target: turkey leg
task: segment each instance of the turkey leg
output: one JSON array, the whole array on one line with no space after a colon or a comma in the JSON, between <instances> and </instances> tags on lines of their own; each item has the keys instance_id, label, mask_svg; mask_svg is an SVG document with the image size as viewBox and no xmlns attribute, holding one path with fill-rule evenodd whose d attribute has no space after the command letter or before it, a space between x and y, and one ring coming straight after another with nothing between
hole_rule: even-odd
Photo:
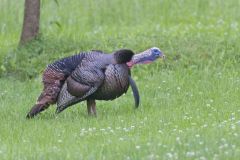
<instances>
[{"instance_id":1,"label":"turkey leg","mask_svg":"<svg viewBox=\"0 0 240 160\"><path fill-rule=\"evenodd\" d=\"M87 100L87 103L88 115L92 115L96 116L97 115L96 110L96 104L95 100Z\"/></svg>"}]
</instances>

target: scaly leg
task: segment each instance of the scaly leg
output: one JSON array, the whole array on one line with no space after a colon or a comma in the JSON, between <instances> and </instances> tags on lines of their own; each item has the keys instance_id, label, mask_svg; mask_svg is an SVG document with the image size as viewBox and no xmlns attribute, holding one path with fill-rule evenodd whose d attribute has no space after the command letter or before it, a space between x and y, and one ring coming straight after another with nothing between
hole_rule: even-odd
<instances>
[{"instance_id":1,"label":"scaly leg","mask_svg":"<svg viewBox=\"0 0 240 160\"><path fill-rule=\"evenodd\" d=\"M96 110L96 104L95 100L87 100L87 105L88 113L89 115L93 115L96 116L97 115Z\"/></svg>"}]
</instances>

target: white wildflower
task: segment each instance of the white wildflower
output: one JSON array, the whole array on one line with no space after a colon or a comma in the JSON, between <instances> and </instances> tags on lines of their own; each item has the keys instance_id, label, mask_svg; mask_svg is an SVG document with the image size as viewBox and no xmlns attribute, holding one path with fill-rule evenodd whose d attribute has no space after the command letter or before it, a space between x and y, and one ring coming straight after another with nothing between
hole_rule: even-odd
<instances>
[{"instance_id":1,"label":"white wildflower","mask_svg":"<svg viewBox=\"0 0 240 160\"><path fill-rule=\"evenodd\" d=\"M198 159L201 160L207 160L207 158L202 156Z\"/></svg>"},{"instance_id":2,"label":"white wildflower","mask_svg":"<svg viewBox=\"0 0 240 160\"><path fill-rule=\"evenodd\" d=\"M120 136L119 140L122 141L125 139L121 137Z\"/></svg>"},{"instance_id":3,"label":"white wildflower","mask_svg":"<svg viewBox=\"0 0 240 160\"><path fill-rule=\"evenodd\" d=\"M201 136L198 134L195 135L197 138Z\"/></svg>"},{"instance_id":4,"label":"white wildflower","mask_svg":"<svg viewBox=\"0 0 240 160\"><path fill-rule=\"evenodd\" d=\"M173 154L169 152L165 155L169 158L172 158L173 156Z\"/></svg>"},{"instance_id":5,"label":"white wildflower","mask_svg":"<svg viewBox=\"0 0 240 160\"><path fill-rule=\"evenodd\" d=\"M186 153L186 156L188 157L192 157L196 154L195 153L194 151L190 151Z\"/></svg>"},{"instance_id":6,"label":"white wildflower","mask_svg":"<svg viewBox=\"0 0 240 160\"><path fill-rule=\"evenodd\" d=\"M236 128L236 127L233 123L231 126L232 131L233 130L237 129Z\"/></svg>"}]
</instances>

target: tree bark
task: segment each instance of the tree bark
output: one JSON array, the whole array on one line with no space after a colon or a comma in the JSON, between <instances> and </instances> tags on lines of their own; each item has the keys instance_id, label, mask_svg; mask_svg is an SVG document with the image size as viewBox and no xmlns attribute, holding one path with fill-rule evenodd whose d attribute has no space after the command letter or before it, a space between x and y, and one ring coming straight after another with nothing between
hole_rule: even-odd
<instances>
[{"instance_id":1,"label":"tree bark","mask_svg":"<svg viewBox=\"0 0 240 160\"><path fill-rule=\"evenodd\" d=\"M20 44L23 44L33 39L38 35L39 31L40 12L40 0L25 0L24 17L22 31L20 40Z\"/></svg>"}]
</instances>

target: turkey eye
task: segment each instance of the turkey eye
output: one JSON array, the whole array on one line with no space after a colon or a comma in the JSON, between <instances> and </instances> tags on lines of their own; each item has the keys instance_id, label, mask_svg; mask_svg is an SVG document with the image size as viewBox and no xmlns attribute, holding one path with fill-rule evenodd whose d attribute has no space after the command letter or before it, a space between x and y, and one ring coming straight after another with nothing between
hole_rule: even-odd
<instances>
[{"instance_id":1,"label":"turkey eye","mask_svg":"<svg viewBox=\"0 0 240 160\"><path fill-rule=\"evenodd\" d=\"M157 51L156 50L155 55L159 56L161 54Z\"/></svg>"}]
</instances>

